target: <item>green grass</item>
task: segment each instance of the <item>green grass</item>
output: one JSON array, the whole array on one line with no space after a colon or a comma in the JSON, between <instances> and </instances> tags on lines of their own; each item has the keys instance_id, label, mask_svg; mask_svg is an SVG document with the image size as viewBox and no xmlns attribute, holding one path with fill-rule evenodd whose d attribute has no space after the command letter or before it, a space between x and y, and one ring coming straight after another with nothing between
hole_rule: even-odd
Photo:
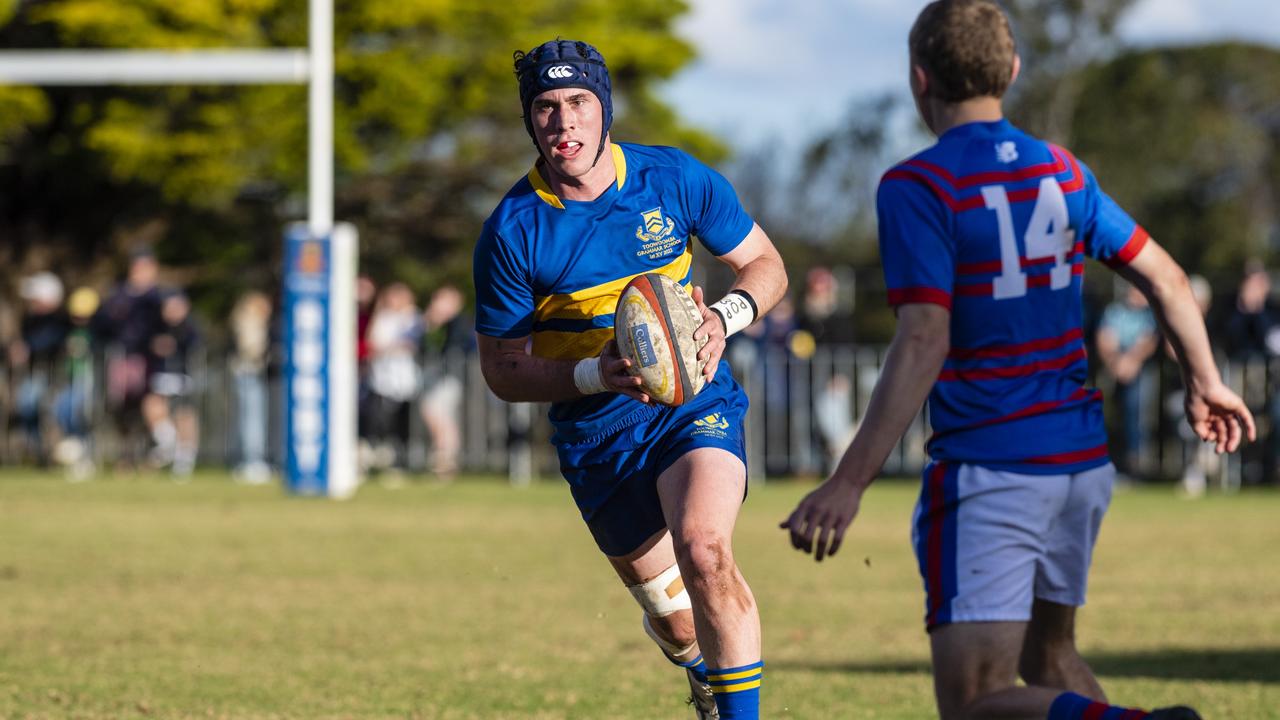
<instances>
[{"instance_id":1,"label":"green grass","mask_svg":"<svg viewBox=\"0 0 1280 720\"><path fill-rule=\"evenodd\" d=\"M490 479L392 490L372 485L347 503L284 498L277 489L233 486L223 475L206 475L185 486L159 478L118 478L71 486L51 476L11 470L0 473L0 718L685 718L683 677L664 662L639 627L640 612L599 555L559 481L517 491ZM1209 718L1276 718L1280 688L1280 494L1259 492L1186 501L1163 489L1117 492L1096 556L1089 604L1080 615L1080 642L1115 702L1148 705L1177 701L1197 704ZM819 566L790 550L776 524L809 485L782 482L753 490L738 525L736 552L763 612L766 668L765 717L925 718L933 713L926 638L921 627L922 593L907 538L915 487L905 482L874 487L841 555Z\"/></svg>"}]
</instances>

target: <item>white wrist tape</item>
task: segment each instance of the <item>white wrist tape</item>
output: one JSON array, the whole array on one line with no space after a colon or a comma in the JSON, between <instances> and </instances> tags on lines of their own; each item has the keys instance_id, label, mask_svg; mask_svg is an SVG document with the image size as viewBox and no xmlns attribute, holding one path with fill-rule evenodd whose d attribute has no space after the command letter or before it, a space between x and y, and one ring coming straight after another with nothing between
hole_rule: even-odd
<instances>
[{"instance_id":1,"label":"white wrist tape","mask_svg":"<svg viewBox=\"0 0 1280 720\"><path fill-rule=\"evenodd\" d=\"M756 307L754 301L746 293L739 291L731 291L725 297L708 307L720 316L725 329L725 336L728 337L748 327L756 318Z\"/></svg>"},{"instance_id":2,"label":"white wrist tape","mask_svg":"<svg viewBox=\"0 0 1280 720\"><path fill-rule=\"evenodd\" d=\"M589 395L607 392L608 388L604 383L600 369L600 359L596 357L581 360L574 367L574 383L579 392L585 395Z\"/></svg>"}]
</instances>

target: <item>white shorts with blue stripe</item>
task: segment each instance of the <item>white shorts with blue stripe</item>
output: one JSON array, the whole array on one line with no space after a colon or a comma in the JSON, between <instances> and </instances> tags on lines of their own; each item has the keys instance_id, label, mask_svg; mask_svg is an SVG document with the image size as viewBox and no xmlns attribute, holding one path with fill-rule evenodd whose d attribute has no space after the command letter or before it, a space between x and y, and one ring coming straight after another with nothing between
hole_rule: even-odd
<instances>
[{"instance_id":1,"label":"white shorts with blue stripe","mask_svg":"<svg viewBox=\"0 0 1280 720\"><path fill-rule=\"evenodd\" d=\"M1111 463L1075 474L1033 475L994 470L974 465L934 462L925 469L923 486L913 520L913 542L926 592L926 626L930 631L941 625L958 622L1029 621L1034 598L1072 606L1084 605L1088 571L1101 522L1110 502L1115 469Z\"/></svg>"}]
</instances>

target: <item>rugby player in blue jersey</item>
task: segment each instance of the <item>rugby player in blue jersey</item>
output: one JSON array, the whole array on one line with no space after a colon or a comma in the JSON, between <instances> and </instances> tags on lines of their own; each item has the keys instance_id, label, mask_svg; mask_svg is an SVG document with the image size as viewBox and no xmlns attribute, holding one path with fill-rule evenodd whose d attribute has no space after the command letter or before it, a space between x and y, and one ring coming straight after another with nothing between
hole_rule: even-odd
<instances>
[{"instance_id":1,"label":"rugby player in blue jersey","mask_svg":"<svg viewBox=\"0 0 1280 720\"><path fill-rule=\"evenodd\" d=\"M1018 73L1019 63L1008 19L991 0L939 0L923 9L910 33L910 85L922 118L939 139L935 145L891 169L882 179L877 198L882 265L899 324L861 429L828 481L803 499L784 523L794 546L820 559L837 551L865 491L927 397L933 434L912 532L924 586L938 709L942 718L1197 718L1185 707L1146 711L1111 706L1074 642L1075 610L1084 603L1088 568L1099 526L1110 500L1114 469L1108 458L1099 392L1088 387L1081 296L1085 255L1107 264L1146 295L1179 362L1187 392L1187 417L1198 436L1224 453L1255 434L1253 419L1239 397L1222 384L1196 303L1183 270L1099 186L1088 169L1067 150L1022 133L1003 118L1001 96Z\"/></svg>"},{"instance_id":2,"label":"rugby player in blue jersey","mask_svg":"<svg viewBox=\"0 0 1280 720\"><path fill-rule=\"evenodd\" d=\"M783 263L768 237L743 210L731 185L719 174L678 149L611 142L612 101L609 73L599 52L586 43L555 39L516 56L515 67L526 128L540 154L535 166L506 195L484 225L474 255L479 350L485 379L498 397L511 402L552 402L550 414L561 471L596 543L642 608L643 627L671 662L686 668L698 717L757 718L762 671L759 619L752 593L735 564L730 539L746 487L743 427L747 398L721 359L726 336L741 330L779 301L787 285ZM613 342L613 313L622 288L636 275L657 271L687 286L695 236L710 253L733 269L737 276L725 298L706 306L699 288L692 290L704 321L694 334L710 338L700 353L708 385L691 400L675 408L650 403Z\"/></svg>"}]
</instances>

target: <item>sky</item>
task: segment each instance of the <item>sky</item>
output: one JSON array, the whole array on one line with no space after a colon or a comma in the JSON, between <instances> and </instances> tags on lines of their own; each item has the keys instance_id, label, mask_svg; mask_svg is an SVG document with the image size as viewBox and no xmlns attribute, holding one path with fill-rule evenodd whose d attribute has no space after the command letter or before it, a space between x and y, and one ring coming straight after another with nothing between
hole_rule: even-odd
<instances>
[{"instance_id":1,"label":"sky","mask_svg":"<svg viewBox=\"0 0 1280 720\"><path fill-rule=\"evenodd\" d=\"M691 124L711 131L738 149L775 141L796 149L804 140L833 125L856 99L885 91L906 93L906 34L925 0L691 0L692 10L677 23L677 33L696 47L698 58L666 85L666 97ZM1121 38L1134 45L1179 44L1238 39L1280 46L1280 0L1139 0L1122 21Z\"/></svg>"}]
</instances>

